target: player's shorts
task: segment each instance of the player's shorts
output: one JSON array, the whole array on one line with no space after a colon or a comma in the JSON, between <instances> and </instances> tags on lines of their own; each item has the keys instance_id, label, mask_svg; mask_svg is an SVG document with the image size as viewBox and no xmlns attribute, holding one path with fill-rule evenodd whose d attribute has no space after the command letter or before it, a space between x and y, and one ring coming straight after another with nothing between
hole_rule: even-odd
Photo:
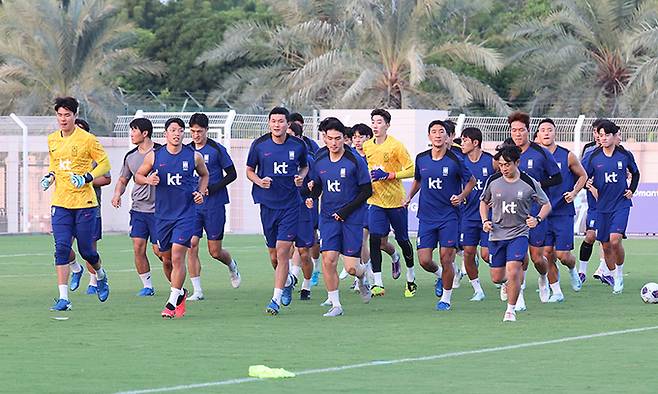
<instances>
[{"instance_id":1,"label":"player's shorts","mask_svg":"<svg viewBox=\"0 0 658 394\"><path fill-rule=\"evenodd\" d=\"M542 220L536 227L529 230L529 245L535 247L543 247L546 238L546 234L548 230L548 220Z\"/></svg>"},{"instance_id":2,"label":"player's shorts","mask_svg":"<svg viewBox=\"0 0 658 394\"><path fill-rule=\"evenodd\" d=\"M366 207L366 211L363 217L363 228L367 230L369 230L369 214L370 208L371 206L367 204Z\"/></svg>"},{"instance_id":3,"label":"player's shorts","mask_svg":"<svg viewBox=\"0 0 658 394\"><path fill-rule=\"evenodd\" d=\"M96 218L95 229L93 238L94 242L102 239L102 219L99 214ZM96 208L99 210L100 212L100 208Z\"/></svg>"},{"instance_id":4,"label":"player's shorts","mask_svg":"<svg viewBox=\"0 0 658 394\"><path fill-rule=\"evenodd\" d=\"M71 209L55 206L51 206L51 216L52 230L55 243L55 265L62 265L68 264L73 238L77 239L78 250L83 259L93 265L98 262L99 256L93 245L97 224L96 212L98 207Z\"/></svg>"},{"instance_id":5,"label":"player's shorts","mask_svg":"<svg viewBox=\"0 0 658 394\"><path fill-rule=\"evenodd\" d=\"M278 240L291 242L295 240L298 230L300 213L298 208L278 209L272 209L260 204L260 214L263 231L268 248L275 248Z\"/></svg>"},{"instance_id":6,"label":"player's shorts","mask_svg":"<svg viewBox=\"0 0 658 394\"><path fill-rule=\"evenodd\" d=\"M585 226L587 231L592 230L596 230L596 224L597 212L594 210L590 210L588 209L586 213L586 219Z\"/></svg>"},{"instance_id":7,"label":"player's shorts","mask_svg":"<svg viewBox=\"0 0 658 394\"><path fill-rule=\"evenodd\" d=\"M319 222L320 228L320 251L336 251L345 256L352 257L360 257L363 237L363 228L361 224L355 224L347 223L328 218L321 217Z\"/></svg>"},{"instance_id":8,"label":"player's shorts","mask_svg":"<svg viewBox=\"0 0 658 394\"><path fill-rule=\"evenodd\" d=\"M480 246L484 248L488 247L489 240L489 234L482 229L482 224L480 221L468 220L464 220L461 224L461 228L460 243L462 247L467 246Z\"/></svg>"},{"instance_id":9,"label":"player's shorts","mask_svg":"<svg viewBox=\"0 0 658 394\"><path fill-rule=\"evenodd\" d=\"M163 252L169 251L174 243L191 248L191 239L194 233L194 215L173 220L165 219L156 219L157 234L157 244L160 251Z\"/></svg>"},{"instance_id":10,"label":"player's shorts","mask_svg":"<svg viewBox=\"0 0 658 394\"><path fill-rule=\"evenodd\" d=\"M319 226L319 200L317 199L315 200L314 201L314 207L311 214L313 227L314 230L318 230Z\"/></svg>"},{"instance_id":11,"label":"player's shorts","mask_svg":"<svg viewBox=\"0 0 658 394\"><path fill-rule=\"evenodd\" d=\"M391 227L392 227L397 241L404 241L409 240L408 227L408 213L407 208L403 207L393 208L383 208L373 205L371 205L368 211L368 225L371 235L377 237L383 237L388 235Z\"/></svg>"},{"instance_id":12,"label":"player's shorts","mask_svg":"<svg viewBox=\"0 0 658 394\"><path fill-rule=\"evenodd\" d=\"M417 237L417 249L423 249L427 248L432 249L436 248L438 243L439 247L451 248L449 247L456 248L459 237L459 229L457 220L448 220L440 222L428 222L420 220Z\"/></svg>"},{"instance_id":13,"label":"player's shorts","mask_svg":"<svg viewBox=\"0 0 658 394\"><path fill-rule=\"evenodd\" d=\"M297 234L294 240L295 246L299 248L308 248L312 247L315 243L315 229L313 226L313 220L300 220L298 224Z\"/></svg>"},{"instance_id":14,"label":"player's shorts","mask_svg":"<svg viewBox=\"0 0 658 394\"><path fill-rule=\"evenodd\" d=\"M627 226L630 208L625 208L609 213L597 212L596 227L597 233L596 240L603 242L608 242L610 239L610 234L615 233L625 236L625 233Z\"/></svg>"},{"instance_id":15,"label":"player's shorts","mask_svg":"<svg viewBox=\"0 0 658 394\"><path fill-rule=\"evenodd\" d=\"M573 229L574 223L574 216L570 215L559 215L557 216L549 216L547 220L548 223L544 245L554 247L555 250L560 251L569 251L574 249L574 233Z\"/></svg>"},{"instance_id":16,"label":"player's shorts","mask_svg":"<svg viewBox=\"0 0 658 394\"><path fill-rule=\"evenodd\" d=\"M517 261L522 262L527 254L529 245L528 238L524 236L520 236L509 240L493 241L489 240L490 262L490 268L498 268L505 267L507 262L512 261Z\"/></svg>"},{"instance_id":17,"label":"player's shorts","mask_svg":"<svg viewBox=\"0 0 658 394\"><path fill-rule=\"evenodd\" d=\"M157 231L155 215L154 213L149 213L130 210L130 238L139 238L149 240L153 244L157 244Z\"/></svg>"},{"instance_id":18,"label":"player's shorts","mask_svg":"<svg viewBox=\"0 0 658 394\"><path fill-rule=\"evenodd\" d=\"M226 220L226 210L224 204L223 206L210 209L204 207L204 209L197 209L195 214L194 235L202 239L204 230L205 230L208 240L223 240Z\"/></svg>"}]
</instances>

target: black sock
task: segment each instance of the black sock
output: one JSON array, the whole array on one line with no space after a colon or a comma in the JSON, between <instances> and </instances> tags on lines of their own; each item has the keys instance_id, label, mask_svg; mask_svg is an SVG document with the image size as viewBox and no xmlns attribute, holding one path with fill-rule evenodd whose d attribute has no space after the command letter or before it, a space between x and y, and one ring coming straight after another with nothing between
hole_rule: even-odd
<instances>
[{"instance_id":1,"label":"black sock","mask_svg":"<svg viewBox=\"0 0 658 394\"><path fill-rule=\"evenodd\" d=\"M588 243L584 241L583 241L580 247L580 261L588 261L591 257L593 250L593 244Z\"/></svg>"},{"instance_id":2,"label":"black sock","mask_svg":"<svg viewBox=\"0 0 658 394\"><path fill-rule=\"evenodd\" d=\"M410 240L399 241L398 239L397 243L401 247L403 256L405 260L406 266L409 268L414 266L413 247L410 241Z\"/></svg>"},{"instance_id":3,"label":"black sock","mask_svg":"<svg viewBox=\"0 0 658 394\"><path fill-rule=\"evenodd\" d=\"M382 259L381 246L381 238L370 235L369 241L370 253L370 258L373 272L377 273L381 272Z\"/></svg>"}]
</instances>

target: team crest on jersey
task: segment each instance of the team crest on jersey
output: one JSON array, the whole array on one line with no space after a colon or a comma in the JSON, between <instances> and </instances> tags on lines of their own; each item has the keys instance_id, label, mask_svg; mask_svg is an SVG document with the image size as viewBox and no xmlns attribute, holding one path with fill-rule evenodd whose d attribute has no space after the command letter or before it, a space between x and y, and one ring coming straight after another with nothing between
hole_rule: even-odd
<instances>
[{"instance_id":1,"label":"team crest on jersey","mask_svg":"<svg viewBox=\"0 0 658 394\"><path fill-rule=\"evenodd\" d=\"M384 153L383 158L384 162L388 162L390 158L390 157L389 153Z\"/></svg>"},{"instance_id":2,"label":"team crest on jersey","mask_svg":"<svg viewBox=\"0 0 658 394\"><path fill-rule=\"evenodd\" d=\"M295 158L295 151L291 150L290 152L289 150L289 158L290 160L294 160Z\"/></svg>"},{"instance_id":3,"label":"team crest on jersey","mask_svg":"<svg viewBox=\"0 0 658 394\"><path fill-rule=\"evenodd\" d=\"M205 154L203 155L204 159L204 162L207 164L209 161L209 154Z\"/></svg>"},{"instance_id":4,"label":"team crest on jersey","mask_svg":"<svg viewBox=\"0 0 658 394\"><path fill-rule=\"evenodd\" d=\"M533 167L533 159L528 159L527 166L528 169L532 169Z\"/></svg>"},{"instance_id":5,"label":"team crest on jersey","mask_svg":"<svg viewBox=\"0 0 658 394\"><path fill-rule=\"evenodd\" d=\"M487 175L488 177L488 169L485 167L483 167L482 170L482 175L486 177Z\"/></svg>"},{"instance_id":6,"label":"team crest on jersey","mask_svg":"<svg viewBox=\"0 0 658 394\"><path fill-rule=\"evenodd\" d=\"M523 198L523 191L518 191L517 194L517 198Z\"/></svg>"},{"instance_id":7,"label":"team crest on jersey","mask_svg":"<svg viewBox=\"0 0 658 394\"><path fill-rule=\"evenodd\" d=\"M71 155L73 156L77 156L78 152L77 146L73 146L71 150Z\"/></svg>"},{"instance_id":8,"label":"team crest on jersey","mask_svg":"<svg viewBox=\"0 0 658 394\"><path fill-rule=\"evenodd\" d=\"M345 178L346 176L346 168L341 168L340 171L340 176L341 178Z\"/></svg>"},{"instance_id":9,"label":"team crest on jersey","mask_svg":"<svg viewBox=\"0 0 658 394\"><path fill-rule=\"evenodd\" d=\"M448 176L449 168L450 167L443 167L442 170L443 176Z\"/></svg>"},{"instance_id":10,"label":"team crest on jersey","mask_svg":"<svg viewBox=\"0 0 658 394\"><path fill-rule=\"evenodd\" d=\"M617 164L617 166L619 170L623 169L623 165L622 161L618 161Z\"/></svg>"},{"instance_id":11,"label":"team crest on jersey","mask_svg":"<svg viewBox=\"0 0 658 394\"><path fill-rule=\"evenodd\" d=\"M182 164L183 171L188 171L189 169L189 165L188 161L183 161Z\"/></svg>"}]
</instances>

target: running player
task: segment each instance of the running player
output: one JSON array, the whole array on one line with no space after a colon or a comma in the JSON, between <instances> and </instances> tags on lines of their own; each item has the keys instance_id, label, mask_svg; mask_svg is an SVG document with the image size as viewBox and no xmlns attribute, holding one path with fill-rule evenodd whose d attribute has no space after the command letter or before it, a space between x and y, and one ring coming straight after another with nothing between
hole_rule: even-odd
<instances>
[{"instance_id":1,"label":"running player","mask_svg":"<svg viewBox=\"0 0 658 394\"><path fill-rule=\"evenodd\" d=\"M548 302L562 302L564 298L559 281L559 270L555 263L558 258L569 270L571 286L574 291L580 291L582 284L576 268L576 260L571 252L574 246L574 234L573 227L575 215L574 200L587 181L587 176L584 169L578 160L575 154L555 143L555 125L552 119L546 118L539 122L538 129L538 138L542 146L549 150L555 159L561 172L562 182L548 189L548 195L551 201L552 209L547 219L548 225L544 247L544 255L547 259L550 285L552 292Z\"/></svg>"},{"instance_id":2,"label":"running player","mask_svg":"<svg viewBox=\"0 0 658 394\"><path fill-rule=\"evenodd\" d=\"M527 256L529 229L534 228L546 218L551 208L548 198L537 181L519 170L521 150L518 146L503 144L494 157L498 164L501 172L490 176L481 195L480 216L483 226L483 230L490 233L489 238L491 276L494 283L506 283L507 295L507 308L502 321L516 321L516 305L521 293L523 259ZM537 215L532 214L533 202L542 205ZM490 204L492 208L492 219L489 219Z\"/></svg>"},{"instance_id":3,"label":"running player","mask_svg":"<svg viewBox=\"0 0 658 394\"><path fill-rule=\"evenodd\" d=\"M194 204L202 204L207 193L209 174L202 156L191 147L183 144L184 122L179 118L170 118L165 123L165 134L166 144L146 154L143 163L135 174L136 184L155 186L156 193L155 204L155 212L158 248L162 255L165 266L171 265L171 289L169 297L160 315L164 318L184 317L186 309L187 290L183 288L186 274L185 257L191 245L191 239L194 233L195 213ZM193 175L195 170L199 174L198 178Z\"/></svg>"},{"instance_id":4,"label":"running player","mask_svg":"<svg viewBox=\"0 0 658 394\"><path fill-rule=\"evenodd\" d=\"M459 238L459 214L460 206L473 188L476 182L470 171L465 165L463 159L451 151L445 123L439 120L433 120L428 127L428 135L432 148L416 155L414 180L404 206L409 204L412 198L420 191L418 211L419 226L417 240L417 250L419 262L424 269L437 276L435 294L440 297L435 310L446 311L451 309L451 296L455 272L453 265ZM433 251L440 244L440 260L442 272L433 260Z\"/></svg>"},{"instance_id":5,"label":"running player","mask_svg":"<svg viewBox=\"0 0 658 394\"><path fill-rule=\"evenodd\" d=\"M349 274L358 277L360 293L364 302L370 302L371 292L365 281L366 267L359 260L362 243L362 225L366 211L365 201L372 193L372 187L366 164L345 144L345 127L337 118L325 118L318 127L325 133L326 149L321 150L316 160L312 178L313 198L322 193L320 225L323 274L331 307L324 317L335 317L344 314L339 295L339 280L336 267L339 255L343 255L345 267ZM312 204L312 199L307 199L307 203Z\"/></svg>"},{"instance_id":6,"label":"running player","mask_svg":"<svg viewBox=\"0 0 658 394\"><path fill-rule=\"evenodd\" d=\"M613 277L613 294L619 294L623 292L623 267L625 256L622 241L627 225L629 212L632 205L631 199L639 183L640 174L632 153L620 146L616 145L619 128L616 124L608 120L604 120L598 124L601 147L595 149L587 158L584 165L588 176L593 179L593 185L596 189L598 198L596 206L597 216L596 223L597 239L602 243L607 266ZM631 182L627 185L627 170L631 175Z\"/></svg>"},{"instance_id":7,"label":"running player","mask_svg":"<svg viewBox=\"0 0 658 394\"><path fill-rule=\"evenodd\" d=\"M155 186L134 184L131 195L132 203L130 214L130 238L132 238L135 267L143 286L138 295L142 297L151 296L155 294L150 271L150 264L146 252L149 239L154 252L159 259L160 253L156 246L157 236L155 218ZM130 133L131 143L137 146L125 155L119 178L116 184L112 204L116 208L121 207L121 197L125 192L129 181L133 178L144 161L145 156L161 145L152 141L153 127L151 121L145 118L135 118L130 123ZM169 282L171 279L171 271L166 269L165 273Z\"/></svg>"},{"instance_id":8,"label":"running player","mask_svg":"<svg viewBox=\"0 0 658 394\"><path fill-rule=\"evenodd\" d=\"M268 126L271 132L256 139L251 145L246 164L246 173L249 180L253 183L252 194L255 203L260 205L260 215L271 263L275 271L273 296L266 308L266 312L274 315L278 314L281 305L288 306L292 300L292 292L296 283L294 276L289 275L288 261L292 243L297 235L297 229L302 202L299 190L308 172L307 150L305 145L300 139L287 135L289 111L282 107L274 107L268 115Z\"/></svg>"},{"instance_id":9,"label":"running player","mask_svg":"<svg viewBox=\"0 0 658 394\"><path fill-rule=\"evenodd\" d=\"M489 177L495 173L493 155L483 151L481 147L483 138L482 133L478 128L470 127L464 129L461 134L462 139L461 143L462 151L465 156L464 163L476 180L476 184L471 192L466 198L466 203L462 205L461 228L461 237L460 242L464 250L464 257L465 269L474 291L471 301L482 301L485 297L479 278L477 258L477 248L479 244L481 258L488 263L489 261L488 234L483 231L479 213L480 196Z\"/></svg>"},{"instance_id":10,"label":"running player","mask_svg":"<svg viewBox=\"0 0 658 394\"><path fill-rule=\"evenodd\" d=\"M370 254L374 275L374 283L372 290L374 296L381 296L385 294L381 273L381 239L388 235L392 226L397 243L401 247L407 268L406 278L405 297L414 297L417 287L415 281L413 248L409 239L408 230L408 211L404 204L405 193L401 180L412 177L414 173L414 164L403 144L387 133L390 126L391 116L388 111L381 109L376 109L371 112L372 129L375 137L363 143L363 147L373 183L373 194L368 201L369 205ZM395 280L401 275L400 265L394 262L392 268L392 275Z\"/></svg>"},{"instance_id":11,"label":"running player","mask_svg":"<svg viewBox=\"0 0 658 394\"><path fill-rule=\"evenodd\" d=\"M209 173L208 193L204 198L203 203L195 207L195 215L194 234L191 239L191 247L187 263L193 288L193 294L187 299L191 301L202 300L204 296L200 278L201 266L199 255L199 242L205 229L207 238L208 250L211 257L221 262L228 268L232 288L238 288L241 283L241 278L237 264L228 250L223 248L224 229L226 220L226 210L225 206L229 201L227 186L237 178L236 169L230 156L224 147L219 143L208 137L209 118L203 113L194 113L189 120L189 126L192 139L191 147L202 156Z\"/></svg>"},{"instance_id":12,"label":"running player","mask_svg":"<svg viewBox=\"0 0 658 394\"><path fill-rule=\"evenodd\" d=\"M93 245L96 222L97 200L91 184L95 178L102 176L110 170L110 163L106 153L96 137L76 126L75 121L78 108L78 101L72 97L57 97L54 107L60 129L48 135L49 163L49 173L43 177L40 183L45 192L52 184L56 184L52 199L52 230L55 243L55 259L59 296L51 310L58 311L71 310L71 304L68 297L68 285L73 237L77 239L78 251L84 260L90 262L97 273L98 298L102 302L106 301L110 292L106 273L102 267L100 257ZM96 168L91 167L94 161L98 164Z\"/></svg>"},{"instance_id":13,"label":"running player","mask_svg":"<svg viewBox=\"0 0 658 394\"><path fill-rule=\"evenodd\" d=\"M528 114L516 111L508 116L511 132L511 138L515 145L521 148L521 155L519 169L538 181L545 192L549 187L557 185L562 181L559 167L550 152L536 143L529 140L529 128L530 118ZM541 222L529 231L529 244L530 256L539 275L538 281L540 302L547 302L550 296L550 292L547 274L548 263L543 255L543 249L547 228L547 222ZM524 261L524 273L523 284L520 294L519 301L516 305L518 310L526 310L523 292L525 285L525 273L527 269L527 257ZM534 204L531 211L532 216L537 216L540 208L538 204ZM501 287L501 298L504 298L505 287Z\"/></svg>"}]
</instances>

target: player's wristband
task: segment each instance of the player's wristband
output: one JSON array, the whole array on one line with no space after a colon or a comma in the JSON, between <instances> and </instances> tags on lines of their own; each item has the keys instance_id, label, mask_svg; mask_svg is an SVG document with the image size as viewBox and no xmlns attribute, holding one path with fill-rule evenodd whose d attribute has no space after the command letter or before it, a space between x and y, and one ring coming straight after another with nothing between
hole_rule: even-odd
<instances>
[{"instance_id":1,"label":"player's wristband","mask_svg":"<svg viewBox=\"0 0 658 394\"><path fill-rule=\"evenodd\" d=\"M85 183L89 183L93 181L94 179L93 175L91 173L87 172L88 173L85 173L83 177L84 177Z\"/></svg>"},{"instance_id":2,"label":"player's wristband","mask_svg":"<svg viewBox=\"0 0 658 394\"><path fill-rule=\"evenodd\" d=\"M537 219L538 224L542 222L542 218L539 216L535 216L536 221Z\"/></svg>"},{"instance_id":3,"label":"player's wristband","mask_svg":"<svg viewBox=\"0 0 658 394\"><path fill-rule=\"evenodd\" d=\"M488 222L493 222L491 220L487 219L482 222L483 225L487 223Z\"/></svg>"}]
</instances>

